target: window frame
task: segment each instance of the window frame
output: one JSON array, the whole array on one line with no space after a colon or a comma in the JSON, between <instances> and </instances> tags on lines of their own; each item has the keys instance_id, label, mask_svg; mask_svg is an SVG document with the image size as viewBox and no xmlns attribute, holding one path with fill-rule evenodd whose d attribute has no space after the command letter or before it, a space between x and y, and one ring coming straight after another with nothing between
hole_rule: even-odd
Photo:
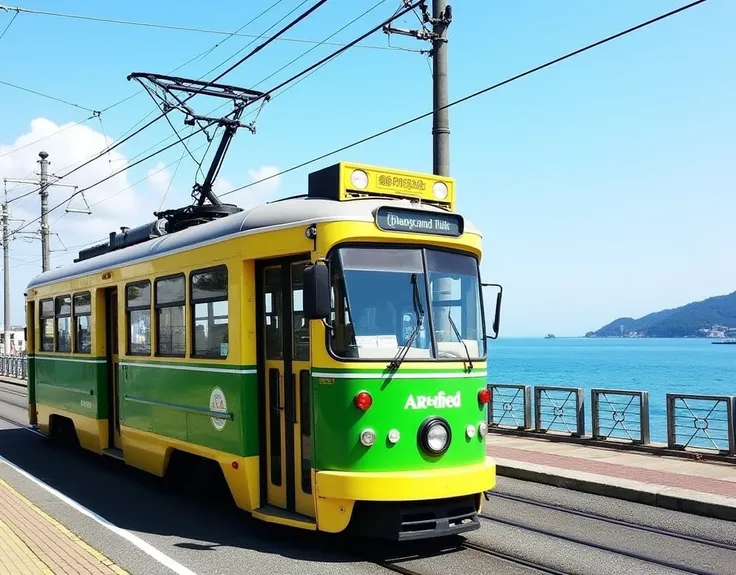
<instances>
[{"instance_id":1,"label":"window frame","mask_svg":"<svg viewBox=\"0 0 736 575\"><path fill-rule=\"evenodd\" d=\"M72 311L72 324L74 336L72 346L72 353L91 354L93 349L92 340L92 333L93 329L92 316L93 301L91 291L87 290L88 291L77 292L72 294L72 303L71 307ZM89 351L80 351L78 348L78 334L77 317L89 317L90 345ZM75 298L84 295L89 295L89 312L83 313L76 313Z\"/></svg>"},{"instance_id":2,"label":"window frame","mask_svg":"<svg viewBox=\"0 0 736 575\"><path fill-rule=\"evenodd\" d=\"M40 298L38 306L39 327L38 334L38 353L51 353L55 352L56 329L55 320L55 301L53 297L41 299ZM44 320L48 320L51 319L53 328L52 333L51 349L43 349L44 341L43 342L44 335ZM43 316L43 304L50 301L51 305L51 315Z\"/></svg>"},{"instance_id":3,"label":"window frame","mask_svg":"<svg viewBox=\"0 0 736 575\"><path fill-rule=\"evenodd\" d=\"M391 242L378 244L370 242L344 242L332 246L325 256L330 267L334 265L337 252L343 248L353 248L377 250L384 249L418 249L421 254L425 287L427 295L427 324L430 330L432 357L428 358L415 358L405 357L402 363L458 363L467 362L467 358L438 358L437 343L435 335L434 314L431 296L430 281L430 272L427 260L426 251L431 250L444 252L473 258L476 264L480 305L482 338L486 333L485 305L483 295L479 256L469 250L455 249L421 243L401 243ZM342 363L349 363L385 364L391 360L383 357L379 359L352 357L343 357L333 350L330 329L325 329L324 341L327 352L331 358ZM472 358L472 362L485 362L488 358L488 344L484 341L482 356ZM352 319L352 312L349 308L349 297L347 297L347 286L343 276L342 281L346 288L345 296L348 302L348 311Z\"/></svg>"},{"instance_id":4,"label":"window frame","mask_svg":"<svg viewBox=\"0 0 736 575\"><path fill-rule=\"evenodd\" d=\"M188 295L187 290L188 287L187 276L184 272L157 277L153 283L153 306L155 317L155 346L153 346L154 357L165 357L186 358L187 354L187 337L188 333L187 326L187 299ZM173 307L182 307L184 311L184 352L180 354L176 353L162 353L160 350L160 317L159 310ZM162 304L158 302L157 290L157 286L160 281L173 280L181 277L184 281L184 295L182 301L170 302Z\"/></svg>"},{"instance_id":5,"label":"window frame","mask_svg":"<svg viewBox=\"0 0 736 575\"><path fill-rule=\"evenodd\" d=\"M206 360L226 360L230 354L229 339L230 341L230 308L229 269L226 263L214 266L189 271L188 287L189 291L188 296L189 308L188 312L191 316L190 329L190 334L191 341L189 357ZM197 353L196 338L196 326L197 326L195 309L197 304L215 303L224 301L227 303L227 329L228 349L226 355L205 354ZM194 276L224 269L226 292L225 297L212 297L197 299L194 298Z\"/></svg>"},{"instance_id":6,"label":"window frame","mask_svg":"<svg viewBox=\"0 0 736 575\"><path fill-rule=\"evenodd\" d=\"M153 332L149 338L149 346L150 348L148 353L135 352L131 351L131 311L139 311L148 310L149 314L149 326L151 326L151 311L154 297L152 292L149 300L149 304L145 306L140 305L134 306L129 305L128 292L129 287L142 286L148 286L152 291L152 283L150 279L125 283L124 289L126 329L126 354L132 356L151 357L153 349L152 341L153 337Z\"/></svg>"},{"instance_id":7,"label":"window frame","mask_svg":"<svg viewBox=\"0 0 736 575\"><path fill-rule=\"evenodd\" d=\"M72 332L72 294L64 294L53 297L54 311L54 342L53 351L57 353L72 353L74 346L74 338ZM59 345L60 341L58 328L59 326L58 319L69 318L69 350L60 350ZM57 302L65 298L69 298L69 314L62 314L58 312L58 306Z\"/></svg>"}]
</instances>

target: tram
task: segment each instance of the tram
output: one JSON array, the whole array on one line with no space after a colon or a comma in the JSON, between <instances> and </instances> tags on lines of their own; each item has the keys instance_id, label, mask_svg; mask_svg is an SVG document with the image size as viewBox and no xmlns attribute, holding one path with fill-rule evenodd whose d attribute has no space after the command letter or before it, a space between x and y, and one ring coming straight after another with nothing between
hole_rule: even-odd
<instances>
[{"instance_id":1,"label":"tram","mask_svg":"<svg viewBox=\"0 0 736 575\"><path fill-rule=\"evenodd\" d=\"M307 193L186 226L169 234L162 224L110 233L110 242L82 251L72 265L42 273L29 283L26 294L29 349L28 410L30 424L49 437L69 435L84 449L123 460L126 464L163 477L176 461L208 463L225 480L236 505L261 520L309 530L350 533L401 540L437 537L476 530L483 492L496 486L495 462L486 455L487 340L497 337L502 288L493 283L495 310L487 327L480 272L481 233L455 209L456 193L454 179L341 161L309 175Z\"/></svg>"}]
</instances>

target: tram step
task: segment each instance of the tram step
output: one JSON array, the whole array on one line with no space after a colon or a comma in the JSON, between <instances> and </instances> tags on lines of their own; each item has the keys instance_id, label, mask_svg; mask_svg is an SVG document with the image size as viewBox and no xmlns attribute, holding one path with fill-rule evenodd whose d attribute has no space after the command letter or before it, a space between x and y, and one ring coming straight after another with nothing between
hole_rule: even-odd
<instances>
[{"instance_id":1,"label":"tram step","mask_svg":"<svg viewBox=\"0 0 736 575\"><path fill-rule=\"evenodd\" d=\"M122 450L118 448L108 448L103 450L103 454L114 458L119 460L124 461L124 455Z\"/></svg>"},{"instance_id":2,"label":"tram step","mask_svg":"<svg viewBox=\"0 0 736 575\"><path fill-rule=\"evenodd\" d=\"M264 521L311 530L316 530L316 523L315 519L303 515L270 505L268 505L255 509L252 513L253 517Z\"/></svg>"}]
</instances>

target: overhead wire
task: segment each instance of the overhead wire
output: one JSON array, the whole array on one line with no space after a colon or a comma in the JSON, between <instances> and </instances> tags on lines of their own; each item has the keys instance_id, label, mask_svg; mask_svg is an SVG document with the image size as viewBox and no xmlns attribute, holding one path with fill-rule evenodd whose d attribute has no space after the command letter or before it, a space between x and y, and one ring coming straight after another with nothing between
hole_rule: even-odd
<instances>
[{"instance_id":1,"label":"overhead wire","mask_svg":"<svg viewBox=\"0 0 736 575\"><path fill-rule=\"evenodd\" d=\"M43 97L52 100L77 108L93 113L97 113L97 111L92 109L63 99L28 88L11 83L6 81L0 80L0 84L7 86Z\"/></svg>"},{"instance_id":2,"label":"overhead wire","mask_svg":"<svg viewBox=\"0 0 736 575\"><path fill-rule=\"evenodd\" d=\"M274 76L319 47L326 44L328 40L341 32L383 4L388 0L380 0L372 6L343 26L318 43L313 46L280 68L264 78L252 86L252 89L263 83Z\"/></svg>"},{"instance_id":3,"label":"overhead wire","mask_svg":"<svg viewBox=\"0 0 736 575\"><path fill-rule=\"evenodd\" d=\"M0 5L0 9L4 9L8 11L15 11L16 15L21 12L36 15L43 15L64 18L125 25L163 29L208 34L212 35L237 36L251 38L257 38L261 37L251 34L243 34L238 31L232 32L210 29L153 23L100 17L72 14L61 13L29 9L25 8L4 6ZM286 37L276 38L283 42L316 44L320 41ZM358 47L365 49L397 51L401 49L383 46L373 45L364 45ZM329 43L333 46L341 46L344 44L336 43Z\"/></svg>"},{"instance_id":4,"label":"overhead wire","mask_svg":"<svg viewBox=\"0 0 736 575\"><path fill-rule=\"evenodd\" d=\"M376 133L353 142L279 172L221 194L221 197L240 191L299 169L328 157L390 133L433 115L435 112L458 105L554 65L639 30L692 8L705 2L707 0L695 0L695 1L631 27L593 43L515 75L423 114L417 116Z\"/></svg>"},{"instance_id":5,"label":"overhead wire","mask_svg":"<svg viewBox=\"0 0 736 575\"><path fill-rule=\"evenodd\" d=\"M19 13L20 12L16 12L7 25L4 29L2 33L0 33L0 40L3 40L2 39L17 17Z\"/></svg>"}]
</instances>

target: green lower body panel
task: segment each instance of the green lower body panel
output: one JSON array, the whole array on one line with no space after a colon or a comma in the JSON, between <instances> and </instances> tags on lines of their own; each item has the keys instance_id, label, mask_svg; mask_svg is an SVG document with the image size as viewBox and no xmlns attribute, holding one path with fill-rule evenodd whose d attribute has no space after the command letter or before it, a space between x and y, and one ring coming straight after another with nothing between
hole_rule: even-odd
<instances>
[{"instance_id":1,"label":"green lower body panel","mask_svg":"<svg viewBox=\"0 0 736 575\"><path fill-rule=\"evenodd\" d=\"M235 455L249 456L258 454L258 400L256 367L228 368L186 363L139 362L126 360L119 365L119 390L121 425L192 443Z\"/></svg>"},{"instance_id":2,"label":"green lower body panel","mask_svg":"<svg viewBox=\"0 0 736 575\"><path fill-rule=\"evenodd\" d=\"M108 418L107 367L105 358L88 358L70 357L59 354L54 356L48 355L37 355L29 359L29 377L32 372L33 391L29 390L29 400L62 410L95 419L104 419Z\"/></svg>"}]
</instances>

